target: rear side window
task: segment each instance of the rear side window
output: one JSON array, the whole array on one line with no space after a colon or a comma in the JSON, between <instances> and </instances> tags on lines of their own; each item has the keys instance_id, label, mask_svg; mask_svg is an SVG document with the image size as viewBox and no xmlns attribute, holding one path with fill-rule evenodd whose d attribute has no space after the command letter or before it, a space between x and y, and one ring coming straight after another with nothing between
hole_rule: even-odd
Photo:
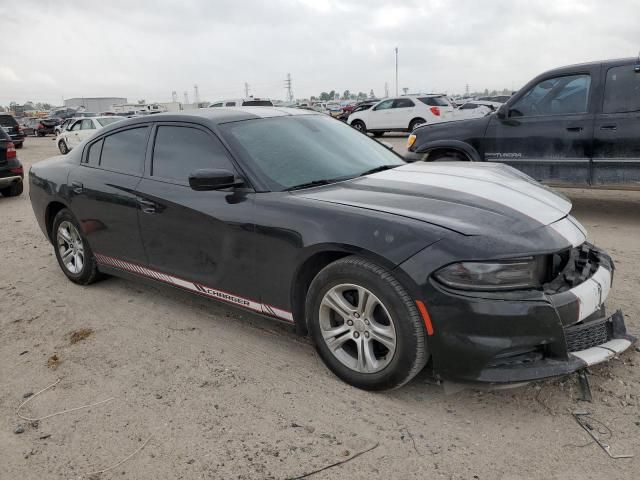
<instances>
[{"instance_id":1,"label":"rear side window","mask_svg":"<svg viewBox=\"0 0 640 480\"><path fill-rule=\"evenodd\" d=\"M129 174L141 174L143 171L147 140L148 127L142 127L121 131L105 137L101 155L100 166L105 169L116 171Z\"/></svg>"},{"instance_id":2,"label":"rear side window","mask_svg":"<svg viewBox=\"0 0 640 480\"><path fill-rule=\"evenodd\" d=\"M233 107L237 104L234 102L228 102L224 105L227 107Z\"/></svg>"},{"instance_id":3,"label":"rear side window","mask_svg":"<svg viewBox=\"0 0 640 480\"><path fill-rule=\"evenodd\" d=\"M393 108L407 108L414 107L415 105L411 99L405 98L401 98L403 99L398 99L394 101L394 103Z\"/></svg>"},{"instance_id":4,"label":"rear side window","mask_svg":"<svg viewBox=\"0 0 640 480\"><path fill-rule=\"evenodd\" d=\"M158 126L153 153L152 176L187 184L189 174L195 170L209 168L225 169L235 171L220 141L204 131L196 128L177 126Z\"/></svg>"},{"instance_id":5,"label":"rear side window","mask_svg":"<svg viewBox=\"0 0 640 480\"><path fill-rule=\"evenodd\" d=\"M383 110L392 108L394 100L390 99L391 100L386 100L378 104L373 110L377 111L379 110Z\"/></svg>"},{"instance_id":6,"label":"rear side window","mask_svg":"<svg viewBox=\"0 0 640 480\"><path fill-rule=\"evenodd\" d=\"M591 80L590 75L570 75L543 80L531 89L511 107L511 115L520 117L533 116L577 114L587 112Z\"/></svg>"},{"instance_id":7,"label":"rear side window","mask_svg":"<svg viewBox=\"0 0 640 480\"><path fill-rule=\"evenodd\" d=\"M603 113L620 113L640 111L640 72L635 72L633 66L624 66L618 67L610 68L607 73L604 96Z\"/></svg>"},{"instance_id":8,"label":"rear side window","mask_svg":"<svg viewBox=\"0 0 640 480\"><path fill-rule=\"evenodd\" d=\"M273 106L272 102L268 100L252 100L248 101L243 101L243 106Z\"/></svg>"},{"instance_id":9,"label":"rear side window","mask_svg":"<svg viewBox=\"0 0 640 480\"><path fill-rule=\"evenodd\" d=\"M88 130L95 129L94 125L92 120L88 119L84 120L82 120L81 129L82 130Z\"/></svg>"},{"instance_id":10,"label":"rear side window","mask_svg":"<svg viewBox=\"0 0 640 480\"><path fill-rule=\"evenodd\" d=\"M100 163L100 157L102 150L104 140L101 140L95 143L94 143L89 147L89 151L86 158L86 162L90 165L94 166L98 166Z\"/></svg>"},{"instance_id":11,"label":"rear side window","mask_svg":"<svg viewBox=\"0 0 640 480\"><path fill-rule=\"evenodd\" d=\"M429 106L449 106L449 104L447 100L443 97L420 97L419 100L423 103Z\"/></svg>"}]
</instances>

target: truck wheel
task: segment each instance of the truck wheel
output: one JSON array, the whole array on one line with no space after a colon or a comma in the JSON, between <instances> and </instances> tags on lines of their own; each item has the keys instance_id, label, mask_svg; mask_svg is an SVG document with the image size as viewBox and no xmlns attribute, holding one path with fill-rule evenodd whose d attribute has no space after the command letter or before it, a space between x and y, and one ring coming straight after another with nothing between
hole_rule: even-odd
<instances>
[{"instance_id":1,"label":"truck wheel","mask_svg":"<svg viewBox=\"0 0 640 480\"><path fill-rule=\"evenodd\" d=\"M91 249L86 239L82 233L80 226L70 210L63 208L56 216L53 223L52 234L52 238L56 257L63 272L72 282L82 285L87 285L94 282L100 278L95 258Z\"/></svg>"},{"instance_id":2,"label":"truck wheel","mask_svg":"<svg viewBox=\"0 0 640 480\"><path fill-rule=\"evenodd\" d=\"M21 182L16 182L11 185L0 190L0 192L3 196L8 197L18 196L23 193L23 183Z\"/></svg>"},{"instance_id":3,"label":"truck wheel","mask_svg":"<svg viewBox=\"0 0 640 480\"><path fill-rule=\"evenodd\" d=\"M325 267L313 280L307 295L306 308L309 330L317 351L324 362L339 378L355 387L368 390L380 390L396 388L406 383L422 369L428 360L425 326L414 302L400 283L384 268L363 258L353 256L341 259Z\"/></svg>"}]
</instances>

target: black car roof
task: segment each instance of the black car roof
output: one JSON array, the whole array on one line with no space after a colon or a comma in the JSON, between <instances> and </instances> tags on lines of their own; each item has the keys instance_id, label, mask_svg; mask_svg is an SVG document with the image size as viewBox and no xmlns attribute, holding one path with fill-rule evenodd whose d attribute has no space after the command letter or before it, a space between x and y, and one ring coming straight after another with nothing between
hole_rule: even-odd
<instances>
[{"instance_id":1,"label":"black car roof","mask_svg":"<svg viewBox=\"0 0 640 480\"><path fill-rule=\"evenodd\" d=\"M255 106L257 107L233 107L197 109L178 112L159 113L155 115L132 118L116 122L105 127L104 132L130 125L152 123L150 122L174 121L178 122L183 121L205 120L217 125L233 122L255 119L289 116L312 115L323 115L320 113L302 109L283 107Z\"/></svg>"},{"instance_id":2,"label":"black car roof","mask_svg":"<svg viewBox=\"0 0 640 480\"><path fill-rule=\"evenodd\" d=\"M565 73L566 71L579 70L587 70L593 67L601 65L605 67L628 65L636 64L640 64L640 59L636 57L626 57L628 58L610 59L576 64L559 67L544 72L544 75L559 73Z\"/></svg>"}]
</instances>

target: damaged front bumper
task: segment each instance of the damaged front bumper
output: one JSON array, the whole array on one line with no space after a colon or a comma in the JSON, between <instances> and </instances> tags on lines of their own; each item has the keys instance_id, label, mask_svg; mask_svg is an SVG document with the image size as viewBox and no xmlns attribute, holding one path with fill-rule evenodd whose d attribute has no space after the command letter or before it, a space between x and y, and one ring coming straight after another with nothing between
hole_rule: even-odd
<instances>
[{"instance_id":1,"label":"damaged front bumper","mask_svg":"<svg viewBox=\"0 0 640 480\"><path fill-rule=\"evenodd\" d=\"M622 312L618 310L610 316L606 314L604 303L610 291L613 274L613 264L608 254L587 243L573 249L565 267L552 282L544 286L544 291L488 293L455 291L444 287L432 279L426 287L430 298L429 311L435 334L429 338L429 348L432 355L434 374L438 379L460 383L516 384L570 373L608 360L628 349L637 340L627 332Z\"/></svg>"}]
</instances>

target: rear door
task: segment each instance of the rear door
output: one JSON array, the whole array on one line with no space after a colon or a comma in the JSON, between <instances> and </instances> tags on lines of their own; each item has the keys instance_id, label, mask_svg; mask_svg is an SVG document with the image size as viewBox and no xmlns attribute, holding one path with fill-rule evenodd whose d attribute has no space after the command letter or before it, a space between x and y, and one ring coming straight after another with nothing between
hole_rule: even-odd
<instances>
[{"instance_id":1,"label":"rear door","mask_svg":"<svg viewBox=\"0 0 640 480\"><path fill-rule=\"evenodd\" d=\"M604 72L605 81L602 108L596 115L594 134L593 173L593 185L640 185L640 68L636 68L635 63L621 66L612 66Z\"/></svg>"},{"instance_id":2,"label":"rear door","mask_svg":"<svg viewBox=\"0 0 640 480\"><path fill-rule=\"evenodd\" d=\"M209 130L196 124L165 122L155 125L154 144L147 161L148 169L138 188L139 222L144 246L152 269L178 279L182 287L249 308L261 310L260 304L246 303L259 299L259 287L255 279L254 196L253 191L236 189L197 191L190 188L188 181L189 173L199 169L210 168L227 170L235 173L236 169L227 151L218 138Z\"/></svg>"},{"instance_id":3,"label":"rear door","mask_svg":"<svg viewBox=\"0 0 640 480\"><path fill-rule=\"evenodd\" d=\"M516 101L509 105L508 115L503 118L492 116L486 129L484 154L486 160L507 163L541 181L549 181L556 184L588 185L590 180L590 159L592 151L595 94L600 66L582 72L570 73L543 78L520 95Z\"/></svg>"},{"instance_id":4,"label":"rear door","mask_svg":"<svg viewBox=\"0 0 640 480\"><path fill-rule=\"evenodd\" d=\"M73 148L79 144L81 140L80 139L80 132L82 125L83 120L77 120L72 124L66 137L66 142L69 148Z\"/></svg>"},{"instance_id":5,"label":"rear door","mask_svg":"<svg viewBox=\"0 0 640 480\"><path fill-rule=\"evenodd\" d=\"M141 241L137 216L138 204L135 190L142 176L150 126L144 125L117 131L88 144L83 152L82 162L70 172L68 179L71 201L71 209L79 221L84 233L99 261L113 265L113 260L146 264L146 258Z\"/></svg>"},{"instance_id":6,"label":"rear door","mask_svg":"<svg viewBox=\"0 0 640 480\"><path fill-rule=\"evenodd\" d=\"M416 106L413 100L409 98L398 98L393 101L391 120L392 118L391 128L396 129L407 129L411 120L414 118L414 113L416 109Z\"/></svg>"}]
</instances>

